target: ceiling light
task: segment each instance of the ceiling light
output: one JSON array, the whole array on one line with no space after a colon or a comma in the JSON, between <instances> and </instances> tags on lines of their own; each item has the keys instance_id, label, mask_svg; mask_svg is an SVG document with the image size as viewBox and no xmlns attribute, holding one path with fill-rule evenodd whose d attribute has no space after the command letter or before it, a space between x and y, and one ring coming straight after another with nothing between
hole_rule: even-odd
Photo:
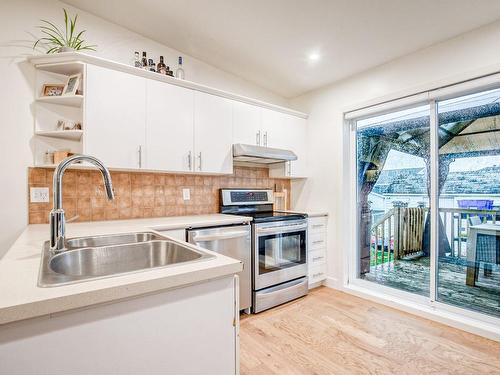
<instances>
[{"instance_id":1,"label":"ceiling light","mask_svg":"<svg viewBox=\"0 0 500 375\"><path fill-rule=\"evenodd\" d=\"M319 60L320 58L320 54L315 52L310 54L309 55L308 57L309 61L314 62Z\"/></svg>"}]
</instances>

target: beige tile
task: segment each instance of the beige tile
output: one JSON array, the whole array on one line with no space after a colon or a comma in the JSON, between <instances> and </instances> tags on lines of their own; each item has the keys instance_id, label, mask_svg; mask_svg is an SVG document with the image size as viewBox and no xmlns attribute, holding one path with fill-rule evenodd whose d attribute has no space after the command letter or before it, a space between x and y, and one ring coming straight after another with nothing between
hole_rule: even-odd
<instances>
[{"instance_id":1,"label":"beige tile","mask_svg":"<svg viewBox=\"0 0 500 375\"><path fill-rule=\"evenodd\" d=\"M46 182L46 170L41 168L30 168L29 171L29 180L31 183L38 184L45 184Z\"/></svg>"},{"instance_id":2,"label":"beige tile","mask_svg":"<svg viewBox=\"0 0 500 375\"><path fill-rule=\"evenodd\" d=\"M166 183L166 176L163 174L155 174L154 177L154 184L157 185L165 185Z\"/></svg>"},{"instance_id":3,"label":"beige tile","mask_svg":"<svg viewBox=\"0 0 500 375\"><path fill-rule=\"evenodd\" d=\"M76 170L67 171L63 180L64 205L66 210L79 216L78 221L122 219L158 216L167 216L203 213L214 213L219 211L219 187L247 187L274 188L275 182L279 190L286 189L290 192L290 180L270 179L267 168L257 168L235 167L233 176L210 176L182 175L159 173L127 172L112 172L113 181L116 199L110 202L106 198L100 174L96 171ZM30 187L49 187L50 202L41 204L29 204L28 209L30 223L48 222L48 214L52 206L52 190L51 181L54 169L30 168L28 172L28 183ZM190 188L192 198L189 202L182 199L181 188Z\"/></svg>"}]
</instances>

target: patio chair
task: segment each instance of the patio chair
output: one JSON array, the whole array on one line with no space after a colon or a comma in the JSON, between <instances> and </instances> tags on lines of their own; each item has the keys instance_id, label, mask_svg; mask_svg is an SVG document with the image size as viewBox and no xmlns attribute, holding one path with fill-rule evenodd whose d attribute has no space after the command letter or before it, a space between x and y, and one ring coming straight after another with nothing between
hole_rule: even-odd
<instances>
[{"instance_id":1,"label":"patio chair","mask_svg":"<svg viewBox=\"0 0 500 375\"><path fill-rule=\"evenodd\" d=\"M490 235L480 234L477 239L476 250L476 265L475 263L476 271L476 276L481 262L484 262L484 276L490 276L492 273L492 264L498 264L500 259L499 250L499 242L494 235ZM468 219L470 226L474 226L482 224L482 219L478 216L470 216Z\"/></svg>"}]
</instances>

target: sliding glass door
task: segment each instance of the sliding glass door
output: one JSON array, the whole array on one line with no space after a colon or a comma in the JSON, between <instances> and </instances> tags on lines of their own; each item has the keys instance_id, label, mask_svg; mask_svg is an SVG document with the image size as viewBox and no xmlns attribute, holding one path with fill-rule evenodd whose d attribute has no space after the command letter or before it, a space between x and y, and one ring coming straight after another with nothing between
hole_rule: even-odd
<instances>
[{"instance_id":1,"label":"sliding glass door","mask_svg":"<svg viewBox=\"0 0 500 375\"><path fill-rule=\"evenodd\" d=\"M357 121L357 197L359 237L359 277L365 280L425 296L429 294L429 209L430 110L428 104Z\"/></svg>"},{"instance_id":2,"label":"sliding glass door","mask_svg":"<svg viewBox=\"0 0 500 375\"><path fill-rule=\"evenodd\" d=\"M489 90L469 95L457 97L437 103L438 110L439 140L439 213L440 219L437 264L437 300L452 305L500 317L500 146L500 90Z\"/></svg>"},{"instance_id":3,"label":"sliding glass door","mask_svg":"<svg viewBox=\"0 0 500 375\"><path fill-rule=\"evenodd\" d=\"M351 119L356 159L355 164L356 196L356 278L368 282L426 297L430 304L434 301L500 318L500 89L478 91L472 94L451 96L447 95L446 100L428 100L419 105L401 107L376 114Z\"/></svg>"}]
</instances>

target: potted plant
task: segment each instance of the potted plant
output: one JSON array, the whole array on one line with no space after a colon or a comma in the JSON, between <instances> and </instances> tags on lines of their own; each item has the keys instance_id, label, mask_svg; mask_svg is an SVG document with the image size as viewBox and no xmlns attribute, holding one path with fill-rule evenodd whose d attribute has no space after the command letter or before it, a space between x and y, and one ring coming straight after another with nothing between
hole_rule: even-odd
<instances>
[{"instance_id":1,"label":"potted plant","mask_svg":"<svg viewBox=\"0 0 500 375\"><path fill-rule=\"evenodd\" d=\"M64 19L65 27L63 31L62 31L50 21L44 20L40 20L43 24L38 27L44 35L34 43L33 48L34 50L39 43L46 44L49 48L46 53L48 54L53 53L66 52L84 50L90 50L95 51L96 45L86 45L82 37L86 29L79 32L76 31L76 25L78 14L75 15L74 18L68 15L66 9L63 9L64 13Z\"/></svg>"}]
</instances>

